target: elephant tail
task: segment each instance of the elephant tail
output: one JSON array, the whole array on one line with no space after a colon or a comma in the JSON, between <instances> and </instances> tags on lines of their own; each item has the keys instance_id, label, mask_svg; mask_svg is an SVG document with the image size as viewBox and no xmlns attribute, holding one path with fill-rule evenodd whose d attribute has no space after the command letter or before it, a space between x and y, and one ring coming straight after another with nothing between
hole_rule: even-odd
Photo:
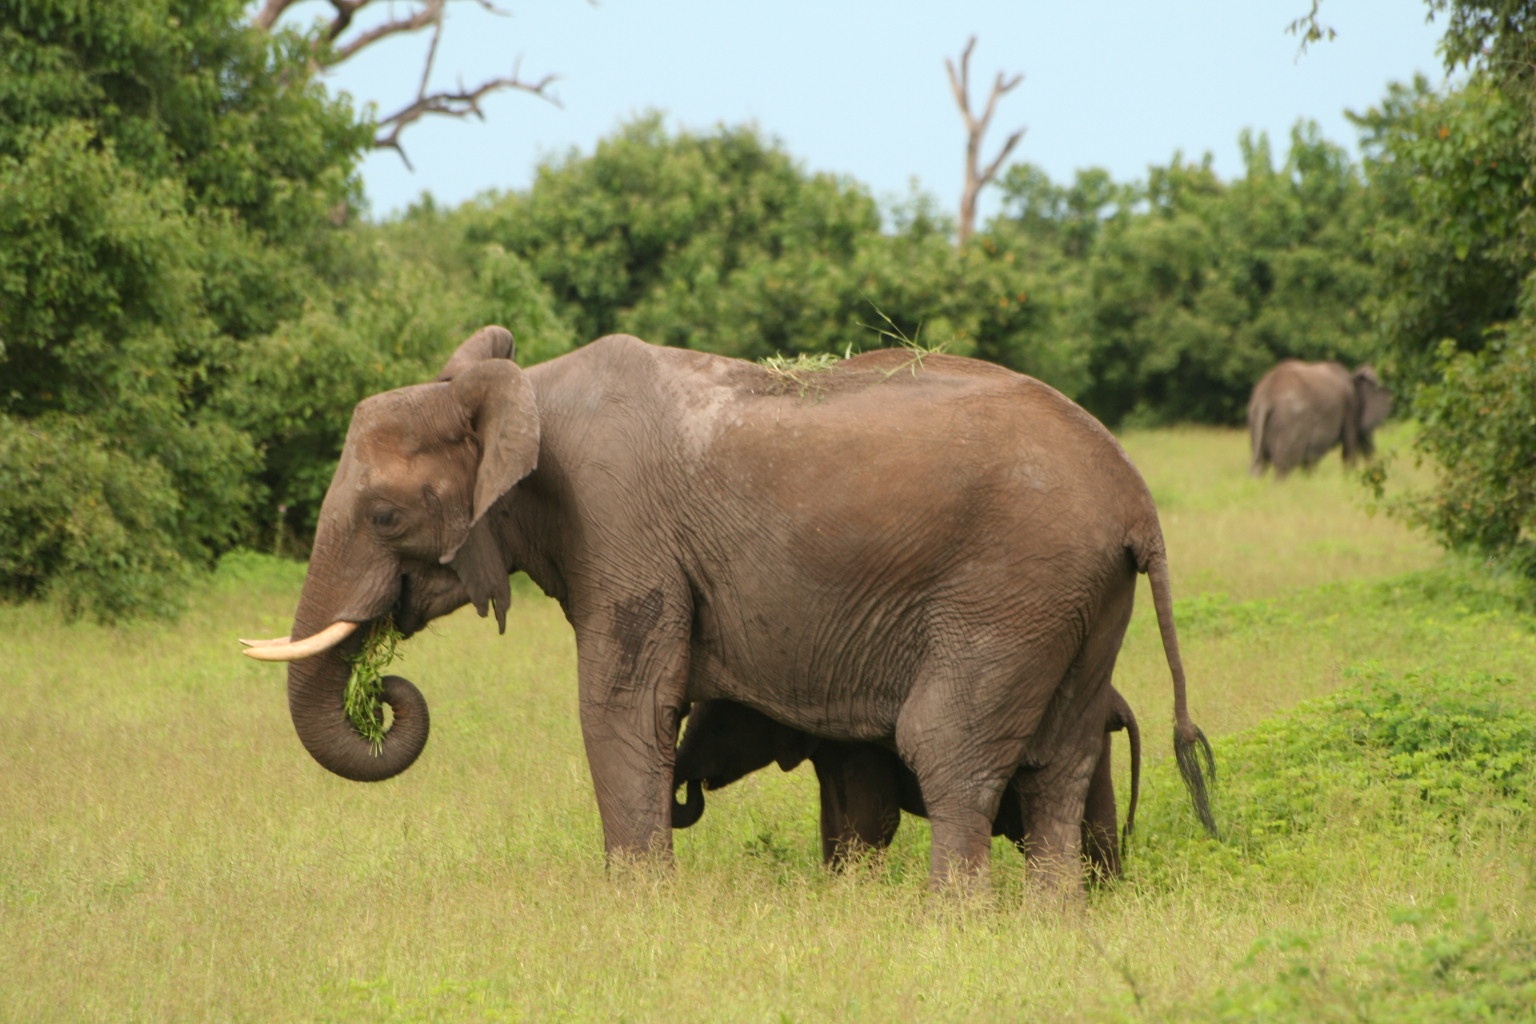
<instances>
[{"instance_id":1,"label":"elephant tail","mask_svg":"<svg viewBox=\"0 0 1536 1024\"><path fill-rule=\"evenodd\" d=\"M1159 530L1154 543L1135 544L1133 550L1139 569L1147 574L1151 586L1155 611L1164 650L1174 684L1174 744L1176 761L1196 812L1207 832L1214 837L1219 836L1211 809L1208 782L1215 783L1216 771L1212 750L1208 740L1191 718L1187 709L1186 682L1174 620L1168 565Z\"/></svg>"},{"instance_id":2,"label":"elephant tail","mask_svg":"<svg viewBox=\"0 0 1536 1024\"><path fill-rule=\"evenodd\" d=\"M1126 817L1122 832L1122 848L1127 845L1134 830L1135 817L1139 801L1141 766L1141 740L1138 722L1128 704L1117 694L1120 705L1118 709L1123 727L1127 733L1130 756L1130 794Z\"/></svg>"},{"instance_id":3,"label":"elephant tail","mask_svg":"<svg viewBox=\"0 0 1536 1024\"><path fill-rule=\"evenodd\" d=\"M1269 459L1265 437L1270 410L1268 402L1254 402L1248 410L1248 425L1250 437L1251 454L1250 473L1257 476L1262 474Z\"/></svg>"}]
</instances>

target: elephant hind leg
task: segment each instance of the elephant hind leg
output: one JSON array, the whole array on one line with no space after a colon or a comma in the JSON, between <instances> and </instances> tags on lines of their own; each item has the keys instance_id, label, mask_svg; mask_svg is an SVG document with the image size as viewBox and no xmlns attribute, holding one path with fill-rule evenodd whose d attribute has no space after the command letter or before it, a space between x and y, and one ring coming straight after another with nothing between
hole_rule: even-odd
<instances>
[{"instance_id":1,"label":"elephant hind leg","mask_svg":"<svg viewBox=\"0 0 1536 1024\"><path fill-rule=\"evenodd\" d=\"M892 842L900 821L900 780L906 769L895 752L870 744L824 741L812 757L820 789L823 862L837 869L862 849L885 850Z\"/></svg>"},{"instance_id":2,"label":"elephant hind leg","mask_svg":"<svg viewBox=\"0 0 1536 1024\"><path fill-rule=\"evenodd\" d=\"M1047 652L1021 667L1014 666L1006 678L999 678L996 663L967 672L955 664L927 675L912 690L899 715L895 735L898 753L916 775L931 826L930 887L985 890L989 883L991 836L1005 787L1023 761L1026 743L1039 727L1055 687L1038 685L1032 680L1062 678L1068 666L1059 653ZM990 704L979 701L982 694L994 695Z\"/></svg>"},{"instance_id":3,"label":"elephant hind leg","mask_svg":"<svg viewBox=\"0 0 1536 1024\"><path fill-rule=\"evenodd\" d=\"M1267 410L1261 409L1251 409L1249 413L1249 425L1251 456L1249 471L1251 476L1258 477L1263 475L1270 462L1266 436Z\"/></svg>"},{"instance_id":4,"label":"elephant hind leg","mask_svg":"<svg viewBox=\"0 0 1536 1024\"><path fill-rule=\"evenodd\" d=\"M1027 745L1028 762L1019 771L1008 791L1017 804L1015 843L1026 856L1033 889L1048 897L1071 899L1082 894L1085 859L1094 879L1119 876L1120 857L1110 756L1111 736L1105 729L1112 694L1111 677L1133 604L1133 588L1116 589L1107 595L1078 656L1065 675L1039 734Z\"/></svg>"},{"instance_id":5,"label":"elephant hind leg","mask_svg":"<svg viewBox=\"0 0 1536 1024\"><path fill-rule=\"evenodd\" d=\"M1119 878L1122 873L1122 865L1112 771L1112 733L1106 732L1090 784L1081 825L1081 839L1083 855L1087 863L1090 883L1096 884Z\"/></svg>"}]
</instances>

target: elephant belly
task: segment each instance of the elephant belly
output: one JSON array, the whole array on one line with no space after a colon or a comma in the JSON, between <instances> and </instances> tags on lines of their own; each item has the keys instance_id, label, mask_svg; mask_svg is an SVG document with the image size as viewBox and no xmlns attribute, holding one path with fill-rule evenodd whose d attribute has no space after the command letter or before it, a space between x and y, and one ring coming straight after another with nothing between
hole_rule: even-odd
<instances>
[{"instance_id":1,"label":"elephant belly","mask_svg":"<svg viewBox=\"0 0 1536 1024\"><path fill-rule=\"evenodd\" d=\"M1134 576L1123 554L1067 552L1050 559L999 556L990 561L959 559L940 575L931 566L918 573L887 572L876 582L831 589L806 572L773 588L762 581L744 581L725 598L697 601L691 664L689 699L730 698L820 738L891 743L900 714L917 686L943 686L977 703L1037 721L1055 685L1078 654L1110 591L1133 593ZM767 591L774 598L746 604L735 597Z\"/></svg>"},{"instance_id":2,"label":"elephant belly","mask_svg":"<svg viewBox=\"0 0 1536 1024\"><path fill-rule=\"evenodd\" d=\"M823 738L856 741L889 741L913 675L912 655L890 645L856 644L827 645L824 630L768 612L747 617L747 628L728 638L712 627L713 615L700 614L691 652L688 699L728 698L756 709L785 724Z\"/></svg>"}]
</instances>

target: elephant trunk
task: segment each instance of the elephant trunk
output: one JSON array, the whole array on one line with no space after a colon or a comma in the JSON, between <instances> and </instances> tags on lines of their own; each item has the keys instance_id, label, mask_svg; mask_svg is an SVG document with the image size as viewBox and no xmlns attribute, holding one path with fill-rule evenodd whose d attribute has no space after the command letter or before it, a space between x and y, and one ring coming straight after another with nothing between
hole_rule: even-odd
<instances>
[{"instance_id":1,"label":"elephant trunk","mask_svg":"<svg viewBox=\"0 0 1536 1024\"><path fill-rule=\"evenodd\" d=\"M414 685L400 676L385 676L382 681L382 698L390 707L393 719L378 749L354 727L345 710L345 692L351 669L348 658L359 650L368 629L358 629L344 642L310 657L288 662L288 693L290 714L299 738L312 757L327 770L353 781L382 781L408 769L424 748L429 733L429 715L425 700ZM307 580L292 634L297 640L319 631L340 618L321 609L337 606L312 594L314 580Z\"/></svg>"},{"instance_id":2,"label":"elephant trunk","mask_svg":"<svg viewBox=\"0 0 1536 1024\"><path fill-rule=\"evenodd\" d=\"M683 784L686 788L686 802L678 802L674 791L671 811L672 817L671 824L674 829L688 828L695 824L702 816L704 805L701 780L689 779Z\"/></svg>"}]
</instances>

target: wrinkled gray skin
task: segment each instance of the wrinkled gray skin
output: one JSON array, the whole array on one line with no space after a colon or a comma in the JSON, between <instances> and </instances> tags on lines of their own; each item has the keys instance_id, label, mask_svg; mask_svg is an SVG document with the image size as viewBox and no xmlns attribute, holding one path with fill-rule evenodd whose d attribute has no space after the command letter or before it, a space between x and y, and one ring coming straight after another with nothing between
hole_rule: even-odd
<instances>
[{"instance_id":1,"label":"wrinkled gray skin","mask_svg":"<svg viewBox=\"0 0 1536 1024\"><path fill-rule=\"evenodd\" d=\"M892 750L876 745L819 740L730 700L698 702L691 708L676 756L674 783L686 789L687 801L673 804L673 827L686 828L696 824L704 810L703 790L719 789L773 762L787 772L809 757L817 776L821 802L821 838L824 863L836 868L860 848L884 849L893 841L903 811L926 817L926 808L915 776ZM1090 882L1121 877L1122 865L1113 782L1111 733L1124 729L1129 734L1131 791L1123 834L1131 835L1139 793L1141 759L1139 726L1123 695L1112 688L1101 753L1089 789L1081 829L1082 850ZM1005 836L1024 852L1028 848L1014 794L1019 783L1010 780L991 834Z\"/></svg>"},{"instance_id":2,"label":"wrinkled gray skin","mask_svg":"<svg viewBox=\"0 0 1536 1024\"><path fill-rule=\"evenodd\" d=\"M467 602L505 627L509 571L522 570L561 605L576 637L580 719L609 859L670 859L673 762L682 710L693 701L729 697L818 738L886 745L915 771L932 824L930 884L985 886L992 822L1018 765L1034 766L1014 795L1047 892L1080 892L1080 827L1108 716L1110 677L1132 607L1138 570L1148 573L1174 686L1175 750L1202 822L1213 831L1199 754L1210 772L1209 746L1188 715L1159 519L1144 482L1115 439L1087 413L1041 382L976 360L887 349L854 357L804 383L751 363L611 335L523 372L510 360L511 334L488 327L464 344L437 381L376 395L358 404L325 502L291 635L295 644L340 621L367 624L388 615L406 636ZM342 693L362 628L344 641L289 664L289 705L300 740L321 765L350 779L381 780L408 768L425 743L426 704L403 679L387 694L396 719L377 757L344 717Z\"/></svg>"},{"instance_id":3,"label":"wrinkled gray skin","mask_svg":"<svg viewBox=\"0 0 1536 1024\"><path fill-rule=\"evenodd\" d=\"M1358 456L1370 457L1374 452L1372 432L1388 417L1392 404L1392 392L1381 384L1371 366L1363 365L1352 372L1336 361L1311 363L1285 359L1262 377L1252 392L1247 414L1251 448L1251 473L1258 477L1272 464L1278 479L1298 467L1310 469L1333 448L1341 445L1344 464L1352 466Z\"/></svg>"}]
</instances>

